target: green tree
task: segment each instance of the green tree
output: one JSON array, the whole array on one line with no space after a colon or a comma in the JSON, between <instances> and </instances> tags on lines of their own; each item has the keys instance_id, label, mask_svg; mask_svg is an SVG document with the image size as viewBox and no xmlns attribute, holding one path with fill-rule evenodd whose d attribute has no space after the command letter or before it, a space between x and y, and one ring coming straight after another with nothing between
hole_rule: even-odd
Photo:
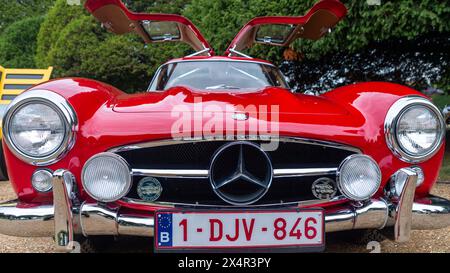
<instances>
[{"instance_id":1,"label":"green tree","mask_svg":"<svg viewBox=\"0 0 450 273\"><path fill-rule=\"evenodd\" d=\"M0 36L0 65L11 68L35 68L34 58L36 51L36 38L41 24L43 20L43 16L39 16L20 20L8 26Z\"/></svg>"},{"instance_id":2,"label":"green tree","mask_svg":"<svg viewBox=\"0 0 450 273\"><path fill-rule=\"evenodd\" d=\"M134 34L119 36L112 34L101 28L100 24L80 6L68 6L65 0L58 0L49 12L39 32L36 60L37 64L44 67L50 65L54 66L54 77L77 76L91 78L106 82L126 91L143 91L148 85L152 75L160 64L168 60L191 52L190 48L184 45L176 43L144 45L142 39ZM146 11L166 13L181 13L187 1L180 1L158 0L158 6L152 1L128 1L129 8L136 11Z\"/></svg>"},{"instance_id":3,"label":"green tree","mask_svg":"<svg viewBox=\"0 0 450 273\"><path fill-rule=\"evenodd\" d=\"M154 0L150 1L146 0L124 0L125 5L131 10L137 12L165 13L174 14L181 14L184 9L191 1L189 0Z\"/></svg>"},{"instance_id":4,"label":"green tree","mask_svg":"<svg viewBox=\"0 0 450 273\"><path fill-rule=\"evenodd\" d=\"M369 6L366 1L351 1L343 1L349 10L347 17L335 27L332 33L318 41L299 40L294 44L294 48L305 53L309 58L318 58L328 53L339 50L355 51L367 45L373 41L380 41L395 37L411 39L431 31L446 32L450 31L450 6L444 1L429 0L419 1L410 0L396 1L383 1L381 6ZM205 0L192 0L191 4L185 9L185 15L192 19L210 41L217 52L222 53L243 25L251 19L258 16L280 15L293 16L300 16L304 14L312 7L316 0L281 0L277 1L267 0L219 0L215 1ZM281 49L265 46L258 46L248 52L257 57L267 57L275 62L281 57Z\"/></svg>"},{"instance_id":5,"label":"green tree","mask_svg":"<svg viewBox=\"0 0 450 273\"><path fill-rule=\"evenodd\" d=\"M44 21L41 26L37 39L37 51L35 60L37 65L43 67L53 65L52 61L53 47L59 39L63 29L67 27L70 22L83 16L88 16L88 15L81 6L72 6L67 4L66 0L57 0L53 7L48 12Z\"/></svg>"},{"instance_id":6,"label":"green tree","mask_svg":"<svg viewBox=\"0 0 450 273\"><path fill-rule=\"evenodd\" d=\"M107 82L129 91L143 89L147 86L151 76L159 65L169 59L182 56L192 52L188 46L178 43L151 44L146 47L138 36L133 34L121 36L115 36L106 32L95 19L80 6L68 6L65 0L58 0L47 15L38 36L36 62L39 67L54 65L56 76L78 76L89 77ZM450 31L450 7L444 1L428 0L420 1L405 0L401 1L383 1L381 6L370 6L364 1L343 1L349 10L347 17L333 29L332 33L318 41L299 40L294 43L293 47L311 59L316 59L336 51L354 52L366 46L370 43L395 38L404 38L411 39L432 31L444 33ZM218 54L222 54L231 41L245 23L257 16L278 15L299 16L306 13L316 0L188 0L124 0L125 4L132 10L139 12L166 13L182 14L192 20L204 35ZM283 48L259 45L245 52L253 56L268 59L275 62L281 60Z\"/></svg>"},{"instance_id":7,"label":"green tree","mask_svg":"<svg viewBox=\"0 0 450 273\"><path fill-rule=\"evenodd\" d=\"M7 0L0 0L0 33L9 25L17 21L31 17L39 15L44 15L47 11L53 4L55 0L13 0L15 1Z\"/></svg>"}]
</instances>

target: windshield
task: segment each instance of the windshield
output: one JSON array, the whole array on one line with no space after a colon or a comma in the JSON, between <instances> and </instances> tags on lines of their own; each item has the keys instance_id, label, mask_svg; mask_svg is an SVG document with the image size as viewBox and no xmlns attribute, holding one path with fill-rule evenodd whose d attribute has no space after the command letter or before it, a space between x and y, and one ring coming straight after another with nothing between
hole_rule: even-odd
<instances>
[{"instance_id":1,"label":"windshield","mask_svg":"<svg viewBox=\"0 0 450 273\"><path fill-rule=\"evenodd\" d=\"M176 86L186 86L194 89L209 90L228 90L245 91L265 88L266 87L275 87L288 88L283 76L279 70L273 66L255 62L225 61L183 61L185 62L171 63L167 64L161 67L155 76L149 88L149 91L163 91Z\"/></svg>"}]
</instances>

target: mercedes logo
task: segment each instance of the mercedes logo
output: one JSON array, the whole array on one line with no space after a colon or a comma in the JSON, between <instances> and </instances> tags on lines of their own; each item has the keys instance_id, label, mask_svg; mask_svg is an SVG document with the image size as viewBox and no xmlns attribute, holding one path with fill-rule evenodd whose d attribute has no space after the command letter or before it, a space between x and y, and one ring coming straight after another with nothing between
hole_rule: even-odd
<instances>
[{"instance_id":1,"label":"mercedes logo","mask_svg":"<svg viewBox=\"0 0 450 273\"><path fill-rule=\"evenodd\" d=\"M263 197L269 189L273 178L273 170L271 162L267 154L257 145L250 142L232 142L221 147L215 154L212 160L210 170L210 182L214 191L221 199L230 204L235 205L247 205L255 203Z\"/></svg>"}]
</instances>

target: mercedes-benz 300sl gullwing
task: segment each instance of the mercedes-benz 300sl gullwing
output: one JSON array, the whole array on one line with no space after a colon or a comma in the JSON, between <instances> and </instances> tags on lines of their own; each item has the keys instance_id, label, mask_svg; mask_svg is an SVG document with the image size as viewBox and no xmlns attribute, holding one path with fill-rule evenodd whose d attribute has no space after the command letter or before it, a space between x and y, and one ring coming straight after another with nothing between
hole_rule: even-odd
<instances>
[{"instance_id":1,"label":"mercedes-benz 300sl gullwing","mask_svg":"<svg viewBox=\"0 0 450 273\"><path fill-rule=\"evenodd\" d=\"M179 41L189 44L195 51L192 55L164 63L156 73L146 92L127 94L109 85L89 79L73 78L55 80L33 87L17 97L8 108L3 121L3 145L9 177L19 199L0 205L0 232L7 235L37 237L54 237L57 249L70 252L77 241L82 244L113 236L153 237L155 251L323 251L327 234L344 230L353 234L376 230L399 242L408 241L413 229L438 229L450 226L450 201L430 194L443 160L445 125L442 113L421 93L401 85L379 82L360 83L336 89L317 96L292 93L277 67L266 61L253 58L241 52L256 44L288 46L297 39L317 40L328 33L348 12L340 1L326 0L318 2L302 17L262 17L251 20L239 33L222 56L216 55L199 31L189 20L178 15L134 13L119 0L87 0L85 6L109 31L117 34L136 33L147 43Z\"/></svg>"}]
</instances>

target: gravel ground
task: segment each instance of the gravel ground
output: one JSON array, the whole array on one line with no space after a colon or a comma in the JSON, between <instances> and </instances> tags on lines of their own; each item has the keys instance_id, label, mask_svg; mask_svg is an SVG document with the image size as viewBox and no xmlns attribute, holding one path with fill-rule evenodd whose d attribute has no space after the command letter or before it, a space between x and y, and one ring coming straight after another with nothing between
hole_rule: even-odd
<instances>
[{"instance_id":1,"label":"gravel ground","mask_svg":"<svg viewBox=\"0 0 450 273\"><path fill-rule=\"evenodd\" d=\"M412 235L412 239L409 243L398 244L388 240L381 243L381 252L396 253L450 253L450 228L434 231L413 231ZM49 253L54 252L53 240L49 238L22 238L0 235L0 253L15 253L19 252L24 253ZM109 247L109 251L118 252L123 252L123 248L128 252L144 252L151 251L151 240L145 240L127 239L115 243ZM369 252L365 246L359 246L351 243L339 237L335 239L335 235L330 235L327 245L327 252ZM8 201L15 198L15 194L9 184L1 182L0 185L0 202ZM432 193L450 199L450 184L437 184Z\"/></svg>"}]
</instances>

